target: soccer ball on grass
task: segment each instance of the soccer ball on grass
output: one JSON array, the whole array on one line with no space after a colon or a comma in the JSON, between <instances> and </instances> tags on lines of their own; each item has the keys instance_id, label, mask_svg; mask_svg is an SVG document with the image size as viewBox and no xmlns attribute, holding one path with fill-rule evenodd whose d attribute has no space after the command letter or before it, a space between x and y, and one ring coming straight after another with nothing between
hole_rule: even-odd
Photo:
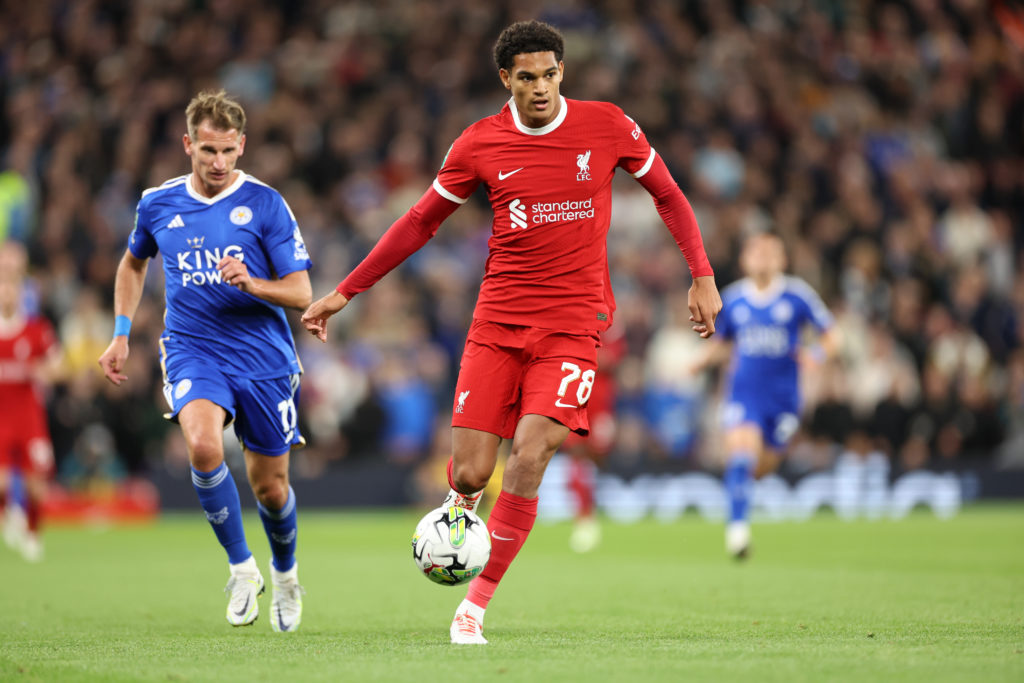
<instances>
[{"instance_id":1,"label":"soccer ball on grass","mask_svg":"<svg viewBox=\"0 0 1024 683\"><path fill-rule=\"evenodd\" d=\"M481 573L489 559L491 547L487 528L482 519L473 512L456 506L436 508L425 515L417 525L412 541L413 557L418 570L435 583L451 586L463 584Z\"/></svg>"}]
</instances>

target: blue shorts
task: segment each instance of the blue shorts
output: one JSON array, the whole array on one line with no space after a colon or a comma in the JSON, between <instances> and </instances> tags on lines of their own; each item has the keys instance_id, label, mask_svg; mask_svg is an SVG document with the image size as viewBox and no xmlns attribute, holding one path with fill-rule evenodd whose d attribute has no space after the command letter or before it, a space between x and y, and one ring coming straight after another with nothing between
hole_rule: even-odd
<instances>
[{"instance_id":1,"label":"blue shorts","mask_svg":"<svg viewBox=\"0 0 1024 683\"><path fill-rule=\"evenodd\" d=\"M753 424L759 427L765 444L776 450L783 451L799 427L799 417L794 406L768 406L761 402L738 400L734 397L724 404L722 412L722 423L725 428L737 427L743 424Z\"/></svg>"},{"instance_id":2,"label":"blue shorts","mask_svg":"<svg viewBox=\"0 0 1024 683\"><path fill-rule=\"evenodd\" d=\"M166 364L164 395L171 409L164 417L176 422L178 413L188 403L197 399L206 399L224 408L228 415L225 425L234 423L234 431L243 447L261 455L278 456L288 452L294 446L301 446L306 443L297 426L297 406L299 395L299 374L277 378L257 380L230 374L199 360L189 360L176 356L173 363Z\"/></svg>"}]
</instances>

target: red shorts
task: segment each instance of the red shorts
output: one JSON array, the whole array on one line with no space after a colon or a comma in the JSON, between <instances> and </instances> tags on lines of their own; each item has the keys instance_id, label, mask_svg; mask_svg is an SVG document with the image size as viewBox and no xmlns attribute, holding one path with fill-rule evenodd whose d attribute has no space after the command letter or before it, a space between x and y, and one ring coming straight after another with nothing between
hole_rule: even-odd
<instances>
[{"instance_id":1,"label":"red shorts","mask_svg":"<svg viewBox=\"0 0 1024 683\"><path fill-rule=\"evenodd\" d=\"M589 429L587 406L595 378L600 337L598 332L576 334L544 329L474 320L469 330L454 397L452 425L494 433L503 438L512 438L519 420L526 414L544 415L560 422L576 433L586 435Z\"/></svg>"},{"instance_id":2,"label":"red shorts","mask_svg":"<svg viewBox=\"0 0 1024 683\"><path fill-rule=\"evenodd\" d=\"M18 423L0 427L0 468L6 469L11 468L30 474L48 476L53 473L54 463L52 444L44 424L39 426L34 419Z\"/></svg>"}]
</instances>

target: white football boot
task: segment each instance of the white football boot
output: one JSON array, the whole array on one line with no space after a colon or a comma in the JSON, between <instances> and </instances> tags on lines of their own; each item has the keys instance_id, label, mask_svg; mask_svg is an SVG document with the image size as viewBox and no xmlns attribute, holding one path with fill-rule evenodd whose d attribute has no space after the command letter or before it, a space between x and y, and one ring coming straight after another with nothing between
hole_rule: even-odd
<instances>
[{"instance_id":1,"label":"white football boot","mask_svg":"<svg viewBox=\"0 0 1024 683\"><path fill-rule=\"evenodd\" d=\"M464 495L453 489L451 489L445 500L442 507L448 507L455 506L475 513L481 501L483 490L471 495Z\"/></svg>"},{"instance_id":2,"label":"white football boot","mask_svg":"<svg viewBox=\"0 0 1024 683\"><path fill-rule=\"evenodd\" d=\"M450 636L452 644L487 644L487 640L482 635L482 629L485 610L465 599L458 607L450 627Z\"/></svg>"},{"instance_id":3,"label":"white football boot","mask_svg":"<svg viewBox=\"0 0 1024 683\"><path fill-rule=\"evenodd\" d=\"M601 528L599 523L595 517L586 517L578 520L574 523L574 527L569 540L570 549L577 553L586 553L592 551L600 544L601 536Z\"/></svg>"},{"instance_id":4,"label":"white football boot","mask_svg":"<svg viewBox=\"0 0 1024 683\"><path fill-rule=\"evenodd\" d=\"M274 632L291 632L297 630L301 622L302 610L302 597L305 593L297 578L297 562L287 572L280 572L275 569L271 560L270 572L272 580L273 592L271 606L271 625Z\"/></svg>"},{"instance_id":5,"label":"white football boot","mask_svg":"<svg viewBox=\"0 0 1024 683\"><path fill-rule=\"evenodd\" d=\"M265 591L265 582L256 565L254 558L251 556L247 561L231 566L232 574L224 590L229 596L229 601L226 612L226 617L231 626L242 626L252 624L258 618L259 610L257 598Z\"/></svg>"},{"instance_id":6,"label":"white football boot","mask_svg":"<svg viewBox=\"0 0 1024 683\"><path fill-rule=\"evenodd\" d=\"M744 521L735 521L729 523L726 528L725 541L726 549L728 553L738 560L746 559L749 556L751 548L751 531L749 523Z\"/></svg>"},{"instance_id":7,"label":"white football boot","mask_svg":"<svg viewBox=\"0 0 1024 683\"><path fill-rule=\"evenodd\" d=\"M30 532L26 532L20 542L20 551L23 557L27 562L34 563L42 562L43 556L43 544L37 533Z\"/></svg>"}]
</instances>

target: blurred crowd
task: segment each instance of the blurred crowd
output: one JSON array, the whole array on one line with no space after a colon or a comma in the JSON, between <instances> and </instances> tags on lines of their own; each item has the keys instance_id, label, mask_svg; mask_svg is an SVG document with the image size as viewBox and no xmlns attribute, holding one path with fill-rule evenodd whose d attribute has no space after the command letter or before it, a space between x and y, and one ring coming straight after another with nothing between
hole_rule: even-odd
<instances>
[{"instance_id":1,"label":"blurred crowd","mask_svg":"<svg viewBox=\"0 0 1024 683\"><path fill-rule=\"evenodd\" d=\"M823 469L841 453L883 453L897 470L981 463L1024 467L1024 12L1014 4L976 0L753 0L337 1L40 0L0 3L0 238L22 240L30 249L33 304L56 323L65 353L65 377L48 396L60 472L142 473L158 467L184 471L187 460L178 430L165 422L157 342L163 325L160 263L150 265L145 299L133 323L127 384L115 390L104 382L95 363L112 334L112 286L142 190L189 171L182 145L185 104L199 89L223 87L245 105L249 119L247 150L238 167L280 190L296 215L312 258L315 297L332 289L428 187L450 144L469 123L499 110L506 99L490 54L498 31L513 20L539 17L566 34L564 96L613 101L639 122L693 205L721 288L738 277L737 245L750 232L772 229L786 238L791 270L818 290L837 317L844 341L839 357L806 373L806 423L793 452L798 468ZM491 211L481 194L455 213L427 246L332 321L330 345L295 332L304 368L301 419L310 446L295 455L295 477L314 476L346 459L375 458L410 464L444 456L457 364L486 256ZM617 419L607 430L609 468L715 467L718 376L695 374L690 363L699 340L689 330L685 300L689 273L646 192L627 176L617 178L608 254L619 312L607 336L604 373Z\"/></svg>"}]
</instances>

